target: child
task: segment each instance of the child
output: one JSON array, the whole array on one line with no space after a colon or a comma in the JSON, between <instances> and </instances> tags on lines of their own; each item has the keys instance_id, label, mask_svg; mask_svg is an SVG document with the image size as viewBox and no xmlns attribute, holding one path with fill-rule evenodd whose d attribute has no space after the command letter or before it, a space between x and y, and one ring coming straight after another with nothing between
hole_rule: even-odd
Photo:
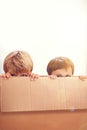
<instances>
[{"instance_id":1,"label":"child","mask_svg":"<svg viewBox=\"0 0 87 130\"><path fill-rule=\"evenodd\" d=\"M14 51L12 52L6 56L5 61L4 59L3 67L5 74L2 75L2 77L8 78L12 76L27 76L31 77L32 80L38 78L38 75L32 74L33 66L33 62L30 56L27 52L21 51Z\"/></svg>"},{"instance_id":2,"label":"child","mask_svg":"<svg viewBox=\"0 0 87 130\"><path fill-rule=\"evenodd\" d=\"M48 63L47 67L47 71L48 75L54 75L54 77L71 77L73 75L74 71L74 64L73 63L69 58L65 57L57 57L53 59Z\"/></svg>"}]
</instances>

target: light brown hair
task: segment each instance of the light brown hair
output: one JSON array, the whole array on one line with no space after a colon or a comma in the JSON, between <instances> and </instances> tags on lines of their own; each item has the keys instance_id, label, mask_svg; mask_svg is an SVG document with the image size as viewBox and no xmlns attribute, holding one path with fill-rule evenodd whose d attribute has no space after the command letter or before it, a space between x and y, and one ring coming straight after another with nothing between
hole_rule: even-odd
<instances>
[{"instance_id":1,"label":"light brown hair","mask_svg":"<svg viewBox=\"0 0 87 130\"><path fill-rule=\"evenodd\" d=\"M47 71L49 75L51 75L53 71L54 71L58 69L63 69L63 68L67 70L67 68L71 67L72 71L72 75L74 72L74 64L73 63L69 58L65 57L57 57L53 59L48 63L47 67Z\"/></svg>"},{"instance_id":2,"label":"light brown hair","mask_svg":"<svg viewBox=\"0 0 87 130\"><path fill-rule=\"evenodd\" d=\"M14 74L23 73L27 72L31 72L33 69L33 64L32 60L30 56L27 52L21 51L14 51L12 52L6 56L6 57L3 64L3 68L6 74L11 68L13 70Z\"/></svg>"}]
</instances>

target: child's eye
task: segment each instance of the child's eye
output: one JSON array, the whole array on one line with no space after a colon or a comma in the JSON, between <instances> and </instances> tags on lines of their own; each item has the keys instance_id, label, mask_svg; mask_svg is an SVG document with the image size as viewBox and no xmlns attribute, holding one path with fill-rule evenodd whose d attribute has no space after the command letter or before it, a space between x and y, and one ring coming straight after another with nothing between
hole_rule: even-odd
<instances>
[{"instance_id":1,"label":"child's eye","mask_svg":"<svg viewBox=\"0 0 87 130\"><path fill-rule=\"evenodd\" d=\"M29 76L26 74L21 74L21 76Z\"/></svg>"},{"instance_id":2,"label":"child's eye","mask_svg":"<svg viewBox=\"0 0 87 130\"><path fill-rule=\"evenodd\" d=\"M17 76L15 74L11 74L11 76Z\"/></svg>"},{"instance_id":3,"label":"child's eye","mask_svg":"<svg viewBox=\"0 0 87 130\"><path fill-rule=\"evenodd\" d=\"M66 75L65 77L72 77L70 75Z\"/></svg>"},{"instance_id":4,"label":"child's eye","mask_svg":"<svg viewBox=\"0 0 87 130\"><path fill-rule=\"evenodd\" d=\"M59 75L56 76L58 77L63 77L63 76L59 74Z\"/></svg>"}]
</instances>

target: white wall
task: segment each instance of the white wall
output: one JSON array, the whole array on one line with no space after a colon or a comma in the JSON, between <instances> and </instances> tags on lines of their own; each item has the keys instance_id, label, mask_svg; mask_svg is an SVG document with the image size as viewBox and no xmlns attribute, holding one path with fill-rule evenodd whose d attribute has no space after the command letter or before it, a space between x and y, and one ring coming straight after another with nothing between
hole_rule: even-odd
<instances>
[{"instance_id":1,"label":"white wall","mask_svg":"<svg viewBox=\"0 0 87 130\"><path fill-rule=\"evenodd\" d=\"M0 70L1 74L3 71L3 66L2 68L3 61L6 55L10 52L14 50L24 50L29 52L34 62L34 68L33 72L40 74L47 74L46 71L46 67L49 60L55 57L60 56L66 56L68 57L74 62L75 66L75 75L83 74L87 74L87 61L86 63L87 45L86 46L87 38L86 39L87 32L87 10L86 8L87 4L85 0L14 0L16 1L8 0L4 0L0 1Z\"/></svg>"}]
</instances>

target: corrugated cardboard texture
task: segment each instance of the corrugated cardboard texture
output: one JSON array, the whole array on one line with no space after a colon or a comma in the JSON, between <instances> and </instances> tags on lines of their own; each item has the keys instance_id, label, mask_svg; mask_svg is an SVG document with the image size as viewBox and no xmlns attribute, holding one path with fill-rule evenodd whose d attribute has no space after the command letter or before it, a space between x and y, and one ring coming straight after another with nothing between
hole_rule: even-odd
<instances>
[{"instance_id":1,"label":"corrugated cardboard texture","mask_svg":"<svg viewBox=\"0 0 87 130\"><path fill-rule=\"evenodd\" d=\"M73 111L76 109L87 109L87 79L86 81L82 81L77 77L69 78L65 78L51 79L47 77L41 77L35 81L30 81L29 77L13 77L9 79L2 79L1 77L0 81L1 99L1 112L7 112L26 111L38 111L57 110L69 110Z\"/></svg>"},{"instance_id":2,"label":"corrugated cardboard texture","mask_svg":"<svg viewBox=\"0 0 87 130\"><path fill-rule=\"evenodd\" d=\"M31 81L28 77L13 77L9 79L4 79L0 78L0 99L1 103L0 122L0 130L87 130L87 81L80 81L78 77L70 78L60 78L52 80L52 79L45 77L39 78L39 79L35 81Z\"/></svg>"},{"instance_id":3,"label":"corrugated cardboard texture","mask_svg":"<svg viewBox=\"0 0 87 130\"><path fill-rule=\"evenodd\" d=\"M87 130L87 111L81 110L82 111L75 110L77 111L48 111L32 112L16 112L0 113L0 130Z\"/></svg>"}]
</instances>

